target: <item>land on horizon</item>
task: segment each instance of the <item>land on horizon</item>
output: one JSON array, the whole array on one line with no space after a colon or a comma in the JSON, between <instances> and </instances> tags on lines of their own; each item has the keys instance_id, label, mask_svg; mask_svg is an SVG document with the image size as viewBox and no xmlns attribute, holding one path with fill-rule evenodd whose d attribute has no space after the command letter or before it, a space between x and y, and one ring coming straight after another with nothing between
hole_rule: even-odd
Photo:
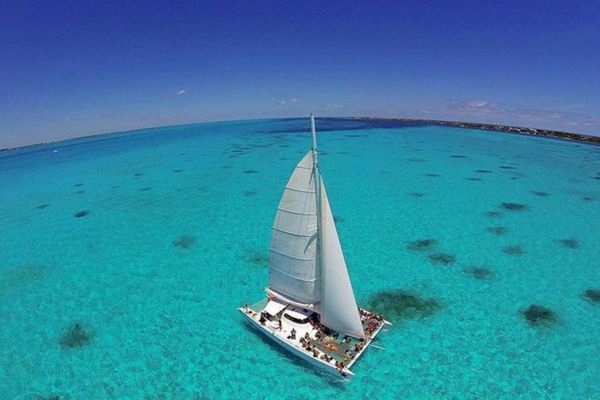
<instances>
[{"instance_id":1,"label":"land on horizon","mask_svg":"<svg viewBox=\"0 0 600 400\"><path fill-rule=\"evenodd\" d=\"M317 119L328 119L326 118L357 120L376 121L394 121L410 123L421 123L427 125L434 125L484 130L517 134L561 139L593 144L600 144L600 136L545 129L486 123L429 119L421 119L396 117L381 117L352 116L348 117L317 117ZM124 133L129 133L151 129L164 128L179 126L203 124L222 122L234 122L243 120L228 120L226 121L206 121L194 123L168 125L127 130L101 133L80 136L59 140L35 143L25 145L21 146L0 148L0 152L35 146L64 142L91 137ZM301 117L288 117L295 119L301 119ZM286 119L284 118L271 118L274 119Z\"/></svg>"}]
</instances>

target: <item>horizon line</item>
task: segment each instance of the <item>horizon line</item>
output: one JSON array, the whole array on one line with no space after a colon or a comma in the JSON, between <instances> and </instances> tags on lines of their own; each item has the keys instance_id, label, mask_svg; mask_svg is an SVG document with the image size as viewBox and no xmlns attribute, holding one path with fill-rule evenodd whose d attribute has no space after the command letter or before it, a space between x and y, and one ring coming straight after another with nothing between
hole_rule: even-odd
<instances>
[{"instance_id":1,"label":"horizon line","mask_svg":"<svg viewBox=\"0 0 600 400\"><path fill-rule=\"evenodd\" d=\"M444 123L461 124L481 125L481 128L464 126L464 128L480 129L487 130L483 127L499 127L498 131L502 131L514 133L520 133L501 128L510 128L528 131L534 130L560 134L564 134L581 138L596 139L600 142L600 136L541 128L519 126L496 123L488 123L469 121L464 120L411 118L383 116L315 116L316 119L359 119L382 120L411 121L418 122L431 123L444 126ZM12 147L0 148L0 152L13 151L30 147L56 144L89 138L113 135L126 134L152 129L171 128L216 123L272 120L301 119L305 117L290 117L255 118L241 119L225 119L164 125L151 126L107 132L102 132L83 135L74 137L41 142ZM547 135L540 135L552 138L557 136ZM452 127L462 127L459 125L449 125ZM590 143L585 140L580 140L585 143Z\"/></svg>"}]
</instances>

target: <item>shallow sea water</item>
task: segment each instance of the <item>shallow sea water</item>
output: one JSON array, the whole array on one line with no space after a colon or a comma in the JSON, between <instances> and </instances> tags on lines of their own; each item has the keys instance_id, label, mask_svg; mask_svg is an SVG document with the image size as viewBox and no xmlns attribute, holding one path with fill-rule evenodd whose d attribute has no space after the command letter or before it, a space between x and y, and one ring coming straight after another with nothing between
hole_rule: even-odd
<instances>
[{"instance_id":1,"label":"shallow sea water","mask_svg":"<svg viewBox=\"0 0 600 400\"><path fill-rule=\"evenodd\" d=\"M323 172L358 303L383 307L395 324L376 341L385 350L371 348L353 369L357 376L349 382L322 374L276 347L245 324L235 307L261 299L267 282L270 228L284 186L295 165L309 147L308 120L291 119L216 123L162 128L88 138L0 153L0 399L132 399L301 398L566 399L600 398L600 305L584 297L585 290L600 287L600 147L570 142L464 129L331 119L317 119ZM549 308L555 317L528 324L522 312L533 303Z\"/></svg>"}]
</instances>

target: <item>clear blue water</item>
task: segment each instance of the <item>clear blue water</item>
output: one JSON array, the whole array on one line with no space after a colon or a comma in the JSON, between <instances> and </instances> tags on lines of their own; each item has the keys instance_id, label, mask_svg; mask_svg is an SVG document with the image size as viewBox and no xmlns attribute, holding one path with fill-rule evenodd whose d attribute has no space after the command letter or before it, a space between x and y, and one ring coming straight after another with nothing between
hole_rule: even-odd
<instances>
[{"instance_id":1,"label":"clear blue water","mask_svg":"<svg viewBox=\"0 0 600 400\"><path fill-rule=\"evenodd\" d=\"M567 399L600 398L600 305L584 298L584 290L600 287L600 147L560 141L464 129L317 119L323 172L359 304L366 306L396 290L436 302L437 309L396 314L393 327L381 334L378 345L386 350L371 349L353 368L357 376L348 384L319 373L266 341L244 323L235 307L261 299L268 277L267 261L272 220L284 185L295 165L308 148L307 120L264 120L162 128L33 147L0 154L0 399L28 399L56 395L71 399L332 398L479 398ZM522 312L533 303L552 309L555 319L529 324ZM434 239L437 245L415 251L413 240ZM79 323L85 337L64 336ZM520 203L525 209L507 211L501 203ZM432 260L430 256L444 252L448 266ZM486 268L484 272L474 277L472 267Z\"/></svg>"}]
</instances>

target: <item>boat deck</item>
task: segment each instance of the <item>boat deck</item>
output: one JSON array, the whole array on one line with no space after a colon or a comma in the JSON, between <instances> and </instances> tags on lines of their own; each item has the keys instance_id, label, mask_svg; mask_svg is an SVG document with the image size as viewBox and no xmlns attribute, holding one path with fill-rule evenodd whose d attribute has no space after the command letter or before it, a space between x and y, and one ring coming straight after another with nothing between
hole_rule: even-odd
<instances>
[{"instance_id":1,"label":"boat deck","mask_svg":"<svg viewBox=\"0 0 600 400\"><path fill-rule=\"evenodd\" d=\"M363 326L365 333L365 339L358 339L333 332L322 326L317 326L313 327L308 334L308 338L299 334L295 339L290 338L291 331L285 325L280 328L277 323L263 325L269 330L275 332L289 342L309 355L332 366L337 367L338 363L343 363L344 369L349 369L358 359L375 338L375 337L384 326L389 323L380 316L374 313L361 309L359 309ZM253 317L256 320L268 302L268 298L263 300L246 308L256 314Z\"/></svg>"}]
</instances>

